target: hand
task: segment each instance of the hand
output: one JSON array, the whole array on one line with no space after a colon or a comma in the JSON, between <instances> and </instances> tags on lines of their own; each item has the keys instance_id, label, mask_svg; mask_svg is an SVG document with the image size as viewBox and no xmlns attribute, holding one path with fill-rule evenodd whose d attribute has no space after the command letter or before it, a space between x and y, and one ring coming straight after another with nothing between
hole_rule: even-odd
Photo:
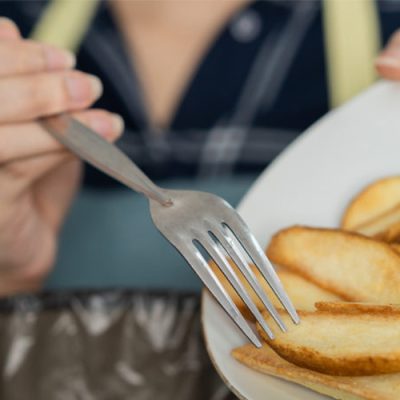
<instances>
[{"instance_id":1,"label":"hand","mask_svg":"<svg viewBox=\"0 0 400 400\"><path fill-rule=\"evenodd\" d=\"M0 296L38 289L54 262L57 246L57 233L79 183L81 163L35 122L40 117L64 111L69 112L110 141L115 140L121 133L124 126L120 117L103 110L85 110L100 96L102 88L99 80L93 76L73 70L74 57L67 52L44 44L22 39L16 26L9 20L0 17L0 221Z\"/></svg>"},{"instance_id":2,"label":"hand","mask_svg":"<svg viewBox=\"0 0 400 400\"><path fill-rule=\"evenodd\" d=\"M397 30L391 37L388 43L377 59L376 62L376 67L379 74L383 77L387 79L400 81L400 30Z\"/></svg>"}]
</instances>

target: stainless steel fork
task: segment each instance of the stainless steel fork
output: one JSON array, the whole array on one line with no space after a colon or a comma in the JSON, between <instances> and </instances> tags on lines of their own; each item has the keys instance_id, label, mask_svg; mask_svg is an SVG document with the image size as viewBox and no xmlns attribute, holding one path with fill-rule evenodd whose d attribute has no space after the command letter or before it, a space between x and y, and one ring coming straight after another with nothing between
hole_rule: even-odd
<instances>
[{"instance_id":1,"label":"stainless steel fork","mask_svg":"<svg viewBox=\"0 0 400 400\"><path fill-rule=\"evenodd\" d=\"M257 335L249 325L212 271L203 253L207 254L218 266L247 306L253 315L272 340L274 335L249 295L229 262L228 257L232 259L278 325L282 330L286 328L279 314L266 295L248 264L248 258L255 264L295 323L299 323L299 318L294 307L285 292L272 266L247 226L235 210L223 199L210 193L194 191L168 190L159 188L123 153L115 146L109 143L87 127L65 114L42 119L41 123L51 134L71 151L87 162L134 190L143 194L149 199L151 215L154 223L159 230L176 248L188 262L209 290L241 330L255 346L260 347L261 343Z\"/></svg>"}]
</instances>

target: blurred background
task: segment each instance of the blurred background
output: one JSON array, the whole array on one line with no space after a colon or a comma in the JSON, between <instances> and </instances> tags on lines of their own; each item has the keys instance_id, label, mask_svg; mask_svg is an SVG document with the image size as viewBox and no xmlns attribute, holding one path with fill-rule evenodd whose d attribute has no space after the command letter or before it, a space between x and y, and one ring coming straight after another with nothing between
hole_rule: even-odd
<instances>
[{"instance_id":1,"label":"blurred background","mask_svg":"<svg viewBox=\"0 0 400 400\"><path fill-rule=\"evenodd\" d=\"M97 75L103 83L103 94L94 106L120 114L125 122L124 134L116 144L162 187L210 191L236 205L260 173L303 131L332 108L341 104L372 84L377 78L373 60L400 24L400 2L391 0L297 0L189 0L49 0L11 1L1 0L0 15L12 19L25 37L54 44L72 51L77 55L77 69ZM214 371L205 351L201 335L199 310L201 283L177 252L158 233L151 222L146 199L121 186L89 166L85 166L81 185L60 233L57 260L41 294L4 299L1 306L0 334L1 398L5 400L32 399L86 400L93 399L227 399L233 397Z\"/></svg>"}]
</instances>

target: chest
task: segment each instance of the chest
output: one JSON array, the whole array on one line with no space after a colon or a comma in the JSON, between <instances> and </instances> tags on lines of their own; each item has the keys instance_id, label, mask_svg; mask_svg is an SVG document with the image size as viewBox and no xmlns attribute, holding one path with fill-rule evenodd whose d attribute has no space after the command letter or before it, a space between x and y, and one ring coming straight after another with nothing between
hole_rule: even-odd
<instances>
[{"instance_id":1,"label":"chest","mask_svg":"<svg viewBox=\"0 0 400 400\"><path fill-rule=\"evenodd\" d=\"M163 127L167 127L173 115L186 88L208 48L220 31L235 12L247 2L247 0L230 0L232 1L212 2L193 1L189 2L175 1L157 2L135 2L117 1L113 2L113 12L118 23L130 57L134 64L144 95L152 122L156 125Z\"/></svg>"}]
</instances>

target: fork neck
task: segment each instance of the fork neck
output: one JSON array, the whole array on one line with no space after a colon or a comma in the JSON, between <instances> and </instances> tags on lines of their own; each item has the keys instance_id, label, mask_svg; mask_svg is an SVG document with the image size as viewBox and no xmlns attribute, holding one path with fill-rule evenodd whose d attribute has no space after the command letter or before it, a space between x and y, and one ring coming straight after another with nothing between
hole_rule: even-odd
<instances>
[{"instance_id":1,"label":"fork neck","mask_svg":"<svg viewBox=\"0 0 400 400\"><path fill-rule=\"evenodd\" d=\"M135 165L136 173L136 179L133 181L130 180L125 182L126 185L136 191L141 193L145 196L150 200L154 200L162 206L167 207L171 206L173 203L171 198L165 194L164 190L158 186L152 181L140 170Z\"/></svg>"},{"instance_id":2,"label":"fork neck","mask_svg":"<svg viewBox=\"0 0 400 400\"><path fill-rule=\"evenodd\" d=\"M143 194L149 199L154 200L162 206L167 207L171 206L173 203L172 199L167 195L163 189L158 186L134 164L133 167L136 175L135 180L130 180L125 183L134 190Z\"/></svg>"},{"instance_id":3,"label":"fork neck","mask_svg":"<svg viewBox=\"0 0 400 400\"><path fill-rule=\"evenodd\" d=\"M173 205L173 202L171 198L167 196L160 190L152 190L151 192L145 193L146 197L158 202L161 205L165 207L169 207Z\"/></svg>"}]
</instances>

